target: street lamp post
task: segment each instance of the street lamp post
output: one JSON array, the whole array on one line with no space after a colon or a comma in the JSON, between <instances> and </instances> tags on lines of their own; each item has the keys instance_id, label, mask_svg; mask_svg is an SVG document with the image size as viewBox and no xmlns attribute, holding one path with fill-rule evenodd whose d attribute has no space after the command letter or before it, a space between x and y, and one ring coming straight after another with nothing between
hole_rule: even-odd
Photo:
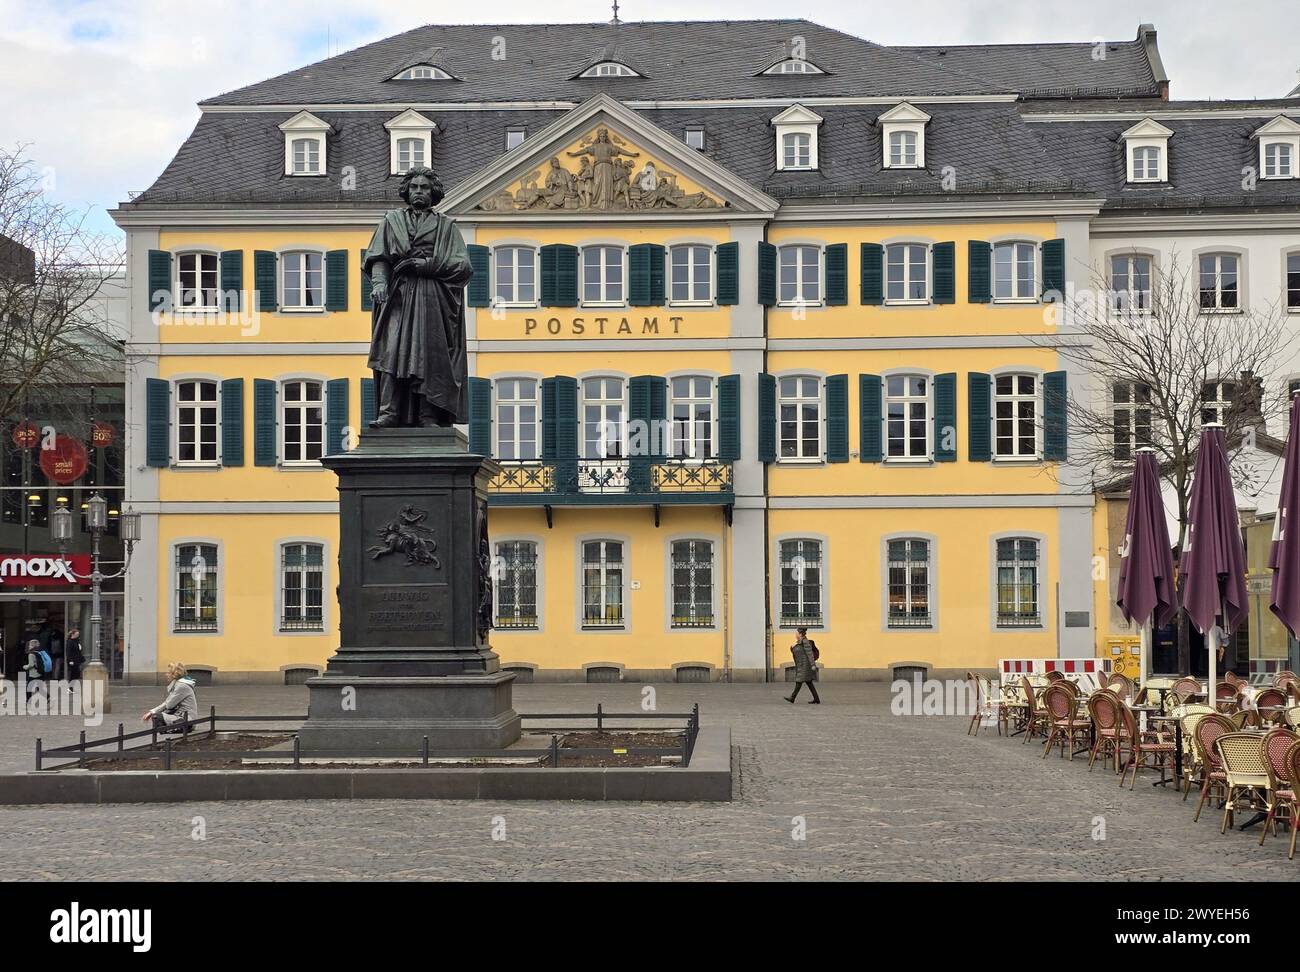
<instances>
[{"instance_id":1,"label":"street lamp post","mask_svg":"<svg viewBox=\"0 0 1300 972\"><path fill-rule=\"evenodd\" d=\"M86 504L87 523L92 539L92 569L89 575L79 574L66 561L67 547L72 538L73 512L64 505L50 514L52 538L58 545L70 573L79 580L89 580L92 586L91 657L82 672L82 681L102 681L104 712L111 711L108 692L108 671L102 660L101 641L102 617L102 581L124 576L128 569L134 543L140 539L140 515L128 509L119 517L119 533L125 549L122 567L116 572L105 574L101 569L100 541L108 526L108 503L97 491Z\"/></svg>"}]
</instances>

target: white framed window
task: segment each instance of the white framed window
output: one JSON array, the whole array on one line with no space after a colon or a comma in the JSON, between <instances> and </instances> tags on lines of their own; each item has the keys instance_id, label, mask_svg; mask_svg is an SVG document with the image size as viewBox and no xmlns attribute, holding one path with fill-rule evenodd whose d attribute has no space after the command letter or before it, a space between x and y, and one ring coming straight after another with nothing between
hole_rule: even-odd
<instances>
[{"instance_id":1,"label":"white framed window","mask_svg":"<svg viewBox=\"0 0 1300 972\"><path fill-rule=\"evenodd\" d=\"M780 628L819 627L824 624L823 605L823 587L824 579L822 542L815 539L798 538L783 540L779 543L780 579Z\"/></svg>"},{"instance_id":2,"label":"white framed window","mask_svg":"<svg viewBox=\"0 0 1300 972\"><path fill-rule=\"evenodd\" d=\"M319 380L287 380L281 384L280 404L281 454L284 464L306 464L318 462L324 453L325 417L324 383Z\"/></svg>"},{"instance_id":3,"label":"white framed window","mask_svg":"<svg viewBox=\"0 0 1300 972\"><path fill-rule=\"evenodd\" d=\"M1004 538L996 541L997 628L1040 627L1043 622L1041 606L1041 543L1035 538Z\"/></svg>"},{"instance_id":4,"label":"white framed window","mask_svg":"<svg viewBox=\"0 0 1300 972\"><path fill-rule=\"evenodd\" d=\"M930 380L926 375L887 375L884 380L885 394L885 413L886 461L928 460L931 454Z\"/></svg>"},{"instance_id":5,"label":"white framed window","mask_svg":"<svg viewBox=\"0 0 1300 972\"><path fill-rule=\"evenodd\" d=\"M1294 146L1289 142L1276 141L1265 143L1263 147L1264 159L1263 172L1264 178L1293 178L1295 174L1295 153Z\"/></svg>"},{"instance_id":6,"label":"white framed window","mask_svg":"<svg viewBox=\"0 0 1300 972\"><path fill-rule=\"evenodd\" d=\"M768 75L793 74L821 74L826 73L814 64L801 58L789 58L777 62L768 68L762 73Z\"/></svg>"},{"instance_id":7,"label":"white framed window","mask_svg":"<svg viewBox=\"0 0 1300 972\"><path fill-rule=\"evenodd\" d=\"M1120 137L1125 146L1127 181L1131 183L1162 183L1168 181L1169 140L1174 131L1147 117L1122 133Z\"/></svg>"},{"instance_id":8,"label":"white framed window","mask_svg":"<svg viewBox=\"0 0 1300 972\"><path fill-rule=\"evenodd\" d=\"M929 246L923 244L901 243L887 245L886 250L886 281L885 298L887 303L910 304L926 303L929 299L928 276Z\"/></svg>"},{"instance_id":9,"label":"white framed window","mask_svg":"<svg viewBox=\"0 0 1300 972\"><path fill-rule=\"evenodd\" d=\"M215 465L218 461L218 383L212 380L184 380L176 383L175 428L177 465Z\"/></svg>"},{"instance_id":10,"label":"white framed window","mask_svg":"<svg viewBox=\"0 0 1300 972\"><path fill-rule=\"evenodd\" d=\"M499 573L494 589L496 603L494 627L500 629L532 630L539 628L538 599L538 544L532 541L522 540L499 541L495 546Z\"/></svg>"},{"instance_id":11,"label":"white framed window","mask_svg":"<svg viewBox=\"0 0 1300 972\"><path fill-rule=\"evenodd\" d=\"M324 306L324 254L318 251L289 251L282 254L280 259L281 273L280 306L282 310L321 310Z\"/></svg>"},{"instance_id":12,"label":"white framed window","mask_svg":"<svg viewBox=\"0 0 1300 972\"><path fill-rule=\"evenodd\" d=\"M781 460L820 460L822 456L821 427L821 380L812 376L783 376L778 379L777 411L778 425L778 455Z\"/></svg>"},{"instance_id":13,"label":"white framed window","mask_svg":"<svg viewBox=\"0 0 1300 972\"><path fill-rule=\"evenodd\" d=\"M1152 257L1144 254L1129 253L1112 255L1110 259L1112 306L1116 311L1144 313L1152 310Z\"/></svg>"},{"instance_id":14,"label":"white framed window","mask_svg":"<svg viewBox=\"0 0 1300 972\"><path fill-rule=\"evenodd\" d=\"M693 628L712 627L714 623L713 600L713 542L701 539L676 540L671 544L672 598L671 628Z\"/></svg>"},{"instance_id":15,"label":"white framed window","mask_svg":"<svg viewBox=\"0 0 1300 972\"><path fill-rule=\"evenodd\" d=\"M1130 461L1139 447L1150 445L1152 440L1152 399L1150 386L1144 383L1123 381L1112 384L1113 407L1114 459L1119 462Z\"/></svg>"},{"instance_id":16,"label":"white framed window","mask_svg":"<svg viewBox=\"0 0 1300 972\"><path fill-rule=\"evenodd\" d=\"M582 628L622 627L625 621L623 589L624 573L623 543L618 540L601 540L583 541L583 603Z\"/></svg>"},{"instance_id":17,"label":"white framed window","mask_svg":"<svg viewBox=\"0 0 1300 972\"><path fill-rule=\"evenodd\" d=\"M688 127L684 133L684 141L688 147L696 150L703 151L705 147L705 129L701 127Z\"/></svg>"},{"instance_id":18,"label":"white framed window","mask_svg":"<svg viewBox=\"0 0 1300 972\"><path fill-rule=\"evenodd\" d=\"M392 174L401 175L416 167L426 167L431 164L432 152L432 137L436 127L433 121L413 109L407 109L384 123L384 128L388 131L390 140L390 170Z\"/></svg>"},{"instance_id":19,"label":"white framed window","mask_svg":"<svg viewBox=\"0 0 1300 972\"><path fill-rule=\"evenodd\" d=\"M778 302L784 305L804 305L821 303L821 247L809 245L787 245L778 250Z\"/></svg>"},{"instance_id":20,"label":"white framed window","mask_svg":"<svg viewBox=\"0 0 1300 972\"><path fill-rule=\"evenodd\" d=\"M703 461L715 457L713 382L708 376L677 376L670 379L671 452L673 458L699 460Z\"/></svg>"},{"instance_id":21,"label":"white framed window","mask_svg":"<svg viewBox=\"0 0 1300 972\"><path fill-rule=\"evenodd\" d=\"M1259 170L1264 179L1291 179L1300 178L1300 121L1283 115L1275 117L1252 134L1259 142Z\"/></svg>"},{"instance_id":22,"label":"white framed window","mask_svg":"<svg viewBox=\"0 0 1300 972\"><path fill-rule=\"evenodd\" d=\"M876 120L882 131L883 167L908 169L925 168L925 130L931 116L910 104L902 102L880 115Z\"/></svg>"},{"instance_id":23,"label":"white framed window","mask_svg":"<svg viewBox=\"0 0 1300 972\"><path fill-rule=\"evenodd\" d=\"M626 453L626 408L624 382L622 378L612 377L591 377L582 380L582 407L583 459L610 459L623 457Z\"/></svg>"},{"instance_id":24,"label":"white framed window","mask_svg":"<svg viewBox=\"0 0 1300 972\"><path fill-rule=\"evenodd\" d=\"M636 77L641 77L638 73L628 66L619 62L607 61L595 64L583 71L578 77L585 78Z\"/></svg>"},{"instance_id":25,"label":"white framed window","mask_svg":"<svg viewBox=\"0 0 1300 972\"><path fill-rule=\"evenodd\" d=\"M625 251L621 246L599 245L585 247L582 252L582 292L584 305L622 305L625 300Z\"/></svg>"},{"instance_id":26,"label":"white framed window","mask_svg":"<svg viewBox=\"0 0 1300 972\"><path fill-rule=\"evenodd\" d=\"M998 301L1021 301L1038 300L1037 274L1038 245L1030 242L1003 242L993 245L993 300Z\"/></svg>"},{"instance_id":27,"label":"white framed window","mask_svg":"<svg viewBox=\"0 0 1300 972\"><path fill-rule=\"evenodd\" d=\"M425 142L422 138L409 136L397 139L396 145L398 160L395 170L396 174L403 174L413 168L427 166L427 160L425 154Z\"/></svg>"},{"instance_id":28,"label":"white framed window","mask_svg":"<svg viewBox=\"0 0 1300 972\"><path fill-rule=\"evenodd\" d=\"M531 378L502 378L496 380L496 419L495 424L496 444L494 455L500 462L534 462L540 459L540 442L541 414L539 395L539 381Z\"/></svg>"},{"instance_id":29,"label":"white framed window","mask_svg":"<svg viewBox=\"0 0 1300 972\"><path fill-rule=\"evenodd\" d=\"M443 69L434 65L426 64L416 64L405 69L390 79L395 81L416 80L454 80L453 76Z\"/></svg>"},{"instance_id":30,"label":"white framed window","mask_svg":"<svg viewBox=\"0 0 1300 972\"><path fill-rule=\"evenodd\" d=\"M913 169L917 164L917 148L918 138L917 133L910 131L895 131L890 134L889 141L889 148L890 158L889 167L894 168L904 167Z\"/></svg>"},{"instance_id":31,"label":"white framed window","mask_svg":"<svg viewBox=\"0 0 1300 972\"><path fill-rule=\"evenodd\" d=\"M183 543L175 546L175 583L176 601L174 605L173 630L177 632L204 631L217 631L219 626L218 608L219 598L218 548L214 544L198 543Z\"/></svg>"},{"instance_id":32,"label":"white framed window","mask_svg":"<svg viewBox=\"0 0 1300 972\"><path fill-rule=\"evenodd\" d=\"M293 542L281 544L281 613L279 629L283 631L324 631L323 583L324 569L324 549L322 544L306 542Z\"/></svg>"},{"instance_id":33,"label":"white framed window","mask_svg":"<svg viewBox=\"0 0 1300 972\"><path fill-rule=\"evenodd\" d=\"M1201 395L1201 424L1217 423L1226 425L1230 413L1235 405L1237 386L1235 381L1212 381L1203 383Z\"/></svg>"},{"instance_id":34,"label":"white framed window","mask_svg":"<svg viewBox=\"0 0 1300 972\"><path fill-rule=\"evenodd\" d=\"M670 247L670 303L677 305L703 305L712 302L712 271L713 251L711 246L703 245L686 244Z\"/></svg>"},{"instance_id":35,"label":"white framed window","mask_svg":"<svg viewBox=\"0 0 1300 972\"><path fill-rule=\"evenodd\" d=\"M1161 165L1162 147L1154 145L1133 146L1131 155L1132 175L1130 182L1161 182Z\"/></svg>"},{"instance_id":36,"label":"white framed window","mask_svg":"<svg viewBox=\"0 0 1300 972\"><path fill-rule=\"evenodd\" d=\"M1239 270L1239 255L1228 253L1209 253L1198 256L1199 294L1200 307L1205 310L1219 310L1234 311L1240 309Z\"/></svg>"},{"instance_id":37,"label":"white framed window","mask_svg":"<svg viewBox=\"0 0 1300 972\"><path fill-rule=\"evenodd\" d=\"M180 252L176 257L177 278L175 282L175 305L181 309L216 309L219 305L219 257L216 253L194 252Z\"/></svg>"},{"instance_id":38,"label":"white framed window","mask_svg":"<svg viewBox=\"0 0 1300 972\"><path fill-rule=\"evenodd\" d=\"M783 111L770 121L775 128L776 170L814 170L818 168L818 128L823 119L812 111L796 104Z\"/></svg>"},{"instance_id":39,"label":"white framed window","mask_svg":"<svg viewBox=\"0 0 1300 972\"><path fill-rule=\"evenodd\" d=\"M931 543L924 538L899 538L887 540L887 599L888 605L887 628L927 628L932 626L931 602Z\"/></svg>"},{"instance_id":40,"label":"white framed window","mask_svg":"<svg viewBox=\"0 0 1300 972\"><path fill-rule=\"evenodd\" d=\"M307 111L301 111L279 126L285 138L285 174L291 176L323 176L327 173L326 137L333 128L326 122Z\"/></svg>"},{"instance_id":41,"label":"white framed window","mask_svg":"<svg viewBox=\"0 0 1300 972\"><path fill-rule=\"evenodd\" d=\"M495 301L498 305L511 306L537 306L537 293L536 252L532 247L516 246L499 246L492 251L495 264Z\"/></svg>"},{"instance_id":42,"label":"white framed window","mask_svg":"<svg viewBox=\"0 0 1300 972\"><path fill-rule=\"evenodd\" d=\"M522 144L526 137L526 129L522 128L509 128L506 132L506 150L509 151Z\"/></svg>"},{"instance_id":43,"label":"white framed window","mask_svg":"<svg viewBox=\"0 0 1300 972\"><path fill-rule=\"evenodd\" d=\"M993 409L994 457L1001 459L1037 459L1041 454L1039 431L1040 392L1038 376L1033 374L1010 373L993 376Z\"/></svg>"},{"instance_id":44,"label":"white framed window","mask_svg":"<svg viewBox=\"0 0 1300 972\"><path fill-rule=\"evenodd\" d=\"M1286 261L1285 286L1286 290L1285 301L1288 310L1295 311L1300 310L1300 251L1286 255Z\"/></svg>"}]
</instances>

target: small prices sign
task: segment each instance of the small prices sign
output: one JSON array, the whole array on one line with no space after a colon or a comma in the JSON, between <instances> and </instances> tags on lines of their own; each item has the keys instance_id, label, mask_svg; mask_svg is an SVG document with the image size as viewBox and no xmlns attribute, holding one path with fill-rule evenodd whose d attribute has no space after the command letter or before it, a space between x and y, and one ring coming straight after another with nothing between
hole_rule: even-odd
<instances>
[{"instance_id":1,"label":"small prices sign","mask_svg":"<svg viewBox=\"0 0 1300 972\"><path fill-rule=\"evenodd\" d=\"M42 449L40 456L40 465L42 470L50 480L60 485L69 485L77 481L86 473L88 466L88 456L86 446L78 439L64 435L56 435L53 449Z\"/></svg>"}]
</instances>

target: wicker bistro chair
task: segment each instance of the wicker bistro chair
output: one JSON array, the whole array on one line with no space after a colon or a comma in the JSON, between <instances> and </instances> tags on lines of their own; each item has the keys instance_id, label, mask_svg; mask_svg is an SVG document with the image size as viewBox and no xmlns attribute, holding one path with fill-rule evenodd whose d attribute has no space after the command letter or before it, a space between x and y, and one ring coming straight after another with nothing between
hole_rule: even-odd
<instances>
[{"instance_id":1,"label":"wicker bistro chair","mask_svg":"<svg viewBox=\"0 0 1300 972\"><path fill-rule=\"evenodd\" d=\"M1300 680L1300 675L1290 670L1284 670L1274 674L1273 679L1273 686L1283 688L1286 682Z\"/></svg>"},{"instance_id":2,"label":"wicker bistro chair","mask_svg":"<svg viewBox=\"0 0 1300 972\"><path fill-rule=\"evenodd\" d=\"M1108 686L1110 675L1104 671L1099 671L1096 676L1099 689L1106 689Z\"/></svg>"},{"instance_id":3,"label":"wicker bistro chair","mask_svg":"<svg viewBox=\"0 0 1300 972\"><path fill-rule=\"evenodd\" d=\"M1300 729L1300 706L1292 706L1283 712L1283 720L1286 725L1294 729Z\"/></svg>"},{"instance_id":4,"label":"wicker bistro chair","mask_svg":"<svg viewBox=\"0 0 1300 972\"><path fill-rule=\"evenodd\" d=\"M1262 720L1281 724L1288 700L1285 692L1275 688L1265 688L1258 693L1255 700L1255 706Z\"/></svg>"},{"instance_id":5,"label":"wicker bistro chair","mask_svg":"<svg viewBox=\"0 0 1300 972\"><path fill-rule=\"evenodd\" d=\"M1193 822L1199 820L1199 814L1212 791L1217 790L1222 794L1226 792L1226 778L1219 753L1215 747L1215 743L1220 736L1234 732L1235 728L1227 718L1220 713L1215 712L1203 715L1196 725L1194 736L1196 752L1200 767L1200 797Z\"/></svg>"},{"instance_id":6,"label":"wicker bistro chair","mask_svg":"<svg viewBox=\"0 0 1300 972\"><path fill-rule=\"evenodd\" d=\"M1101 689L1089 696L1087 703L1094 730L1094 737L1088 765L1090 772L1100 752L1104 760L1108 751L1113 758L1116 773L1119 769L1119 755L1122 727L1122 722L1119 712L1120 700L1114 693Z\"/></svg>"},{"instance_id":7,"label":"wicker bistro chair","mask_svg":"<svg viewBox=\"0 0 1300 972\"><path fill-rule=\"evenodd\" d=\"M1049 731L1043 753L1044 759L1056 740L1060 741L1062 757L1068 747L1071 761L1075 751L1075 737L1079 735L1087 736L1090 728L1089 720L1079 717L1076 695L1061 682L1057 682L1045 689L1042 695L1044 707L1048 714Z\"/></svg>"},{"instance_id":8,"label":"wicker bistro chair","mask_svg":"<svg viewBox=\"0 0 1300 972\"><path fill-rule=\"evenodd\" d=\"M1194 678L1184 676L1178 679L1172 687L1172 691L1178 693L1180 696L1187 697L1200 694L1202 690L1199 681Z\"/></svg>"},{"instance_id":9,"label":"wicker bistro chair","mask_svg":"<svg viewBox=\"0 0 1300 972\"><path fill-rule=\"evenodd\" d=\"M1258 728L1261 723L1260 715L1256 710L1250 709L1242 709L1228 715L1228 717L1236 729L1240 730L1248 728Z\"/></svg>"},{"instance_id":10,"label":"wicker bistro chair","mask_svg":"<svg viewBox=\"0 0 1300 972\"><path fill-rule=\"evenodd\" d=\"M1127 676L1120 674L1113 674L1110 679L1106 687L1117 695L1121 700L1127 700L1133 698L1133 683Z\"/></svg>"},{"instance_id":11,"label":"wicker bistro chair","mask_svg":"<svg viewBox=\"0 0 1300 972\"><path fill-rule=\"evenodd\" d=\"M1045 678L1052 683L1059 682L1065 680L1065 676L1061 671L1052 670L1054 671L1047 672Z\"/></svg>"},{"instance_id":12,"label":"wicker bistro chair","mask_svg":"<svg viewBox=\"0 0 1300 972\"><path fill-rule=\"evenodd\" d=\"M1286 810L1291 821L1293 833L1295 829L1295 798L1296 782L1286 758L1288 753L1297 743L1298 737L1296 733L1280 727L1269 732L1263 739L1263 752L1269 779L1267 791L1267 816L1259 844L1263 845L1270 829L1274 829L1279 810Z\"/></svg>"},{"instance_id":13,"label":"wicker bistro chair","mask_svg":"<svg viewBox=\"0 0 1300 972\"><path fill-rule=\"evenodd\" d=\"M1230 670L1224 672L1223 681L1235 686L1239 687L1242 683L1240 679L1235 672Z\"/></svg>"},{"instance_id":14,"label":"wicker bistro chair","mask_svg":"<svg viewBox=\"0 0 1300 972\"><path fill-rule=\"evenodd\" d=\"M1232 825L1238 801L1245 800L1250 805L1255 805L1263 800L1270 782L1268 766L1264 755L1263 738L1258 733L1232 732L1219 736L1214 743L1221 761L1226 785L1226 793L1221 833L1226 833L1228 827Z\"/></svg>"},{"instance_id":15,"label":"wicker bistro chair","mask_svg":"<svg viewBox=\"0 0 1300 972\"><path fill-rule=\"evenodd\" d=\"M1024 696L1026 707L1026 715L1025 742L1036 735L1046 737L1049 731L1049 716L1042 704L1041 696L1036 693L1032 684L1027 677L1021 676L1021 689Z\"/></svg>"},{"instance_id":16,"label":"wicker bistro chair","mask_svg":"<svg viewBox=\"0 0 1300 972\"><path fill-rule=\"evenodd\" d=\"M1130 789L1135 786L1138 771L1148 758L1152 759L1154 768L1160 768L1161 783L1169 782L1166 778L1166 770L1175 754L1176 744L1172 738L1167 738L1163 732L1155 730L1140 731L1138 717L1127 704L1120 702L1119 711L1122 722L1121 739L1127 739L1129 746L1129 757L1120 776L1120 786L1122 787L1129 768L1134 769Z\"/></svg>"},{"instance_id":17,"label":"wicker bistro chair","mask_svg":"<svg viewBox=\"0 0 1300 972\"><path fill-rule=\"evenodd\" d=\"M996 715L998 735L1002 735L1004 725L1009 730L1009 706L1004 702L1000 692L995 692L992 680L987 677L968 672L967 677L973 687L975 704L975 710L968 731L968 735L977 735L985 717L989 715Z\"/></svg>"},{"instance_id":18,"label":"wicker bistro chair","mask_svg":"<svg viewBox=\"0 0 1300 972\"><path fill-rule=\"evenodd\" d=\"M1216 687L1215 697L1217 711L1228 714L1238 711L1240 704L1240 692L1237 686L1227 682L1220 682Z\"/></svg>"},{"instance_id":19,"label":"wicker bistro chair","mask_svg":"<svg viewBox=\"0 0 1300 972\"><path fill-rule=\"evenodd\" d=\"M1292 828L1289 853L1289 859L1293 859L1296 851L1297 833L1300 828L1300 802L1296 797L1296 793L1300 786L1300 741L1290 747L1284 757L1291 779L1291 808Z\"/></svg>"}]
</instances>

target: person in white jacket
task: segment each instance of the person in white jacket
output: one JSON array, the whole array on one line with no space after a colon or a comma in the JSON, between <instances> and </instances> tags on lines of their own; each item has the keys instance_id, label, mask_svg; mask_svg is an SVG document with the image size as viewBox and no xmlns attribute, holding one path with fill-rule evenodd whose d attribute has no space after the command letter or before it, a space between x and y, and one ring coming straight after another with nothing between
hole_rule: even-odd
<instances>
[{"instance_id":1,"label":"person in white jacket","mask_svg":"<svg viewBox=\"0 0 1300 972\"><path fill-rule=\"evenodd\" d=\"M194 681L187 676L185 666L179 662L173 662L167 667L168 693L163 703L147 711L142 717L143 722L153 722L155 728L162 729L188 721L193 721L197 716L197 701L194 691Z\"/></svg>"}]
</instances>

